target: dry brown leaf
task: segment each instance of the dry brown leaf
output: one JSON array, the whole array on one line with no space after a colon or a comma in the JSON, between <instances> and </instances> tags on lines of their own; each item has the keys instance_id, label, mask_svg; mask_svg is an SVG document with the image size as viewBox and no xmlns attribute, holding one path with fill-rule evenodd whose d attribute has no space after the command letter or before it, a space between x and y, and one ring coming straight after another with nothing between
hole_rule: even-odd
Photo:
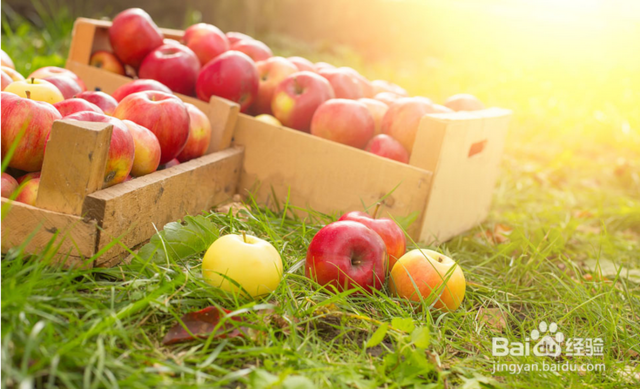
<instances>
[{"instance_id":1,"label":"dry brown leaf","mask_svg":"<svg viewBox=\"0 0 640 389\"><path fill-rule=\"evenodd\" d=\"M489 243L494 244L499 244L507 242L511 233L513 229L509 226L502 224L498 223L494 225L493 230L487 230L482 233L478 233L476 236L485 238Z\"/></svg>"},{"instance_id":2,"label":"dry brown leaf","mask_svg":"<svg viewBox=\"0 0 640 389\"><path fill-rule=\"evenodd\" d=\"M478 322L482 324L486 324L488 328L495 332L502 332L506 327L506 317L503 312L503 311L498 308L487 308L481 307L478 312L477 318Z\"/></svg>"},{"instance_id":3,"label":"dry brown leaf","mask_svg":"<svg viewBox=\"0 0 640 389\"><path fill-rule=\"evenodd\" d=\"M593 218L594 216L594 214L587 210L578 210L573 213L574 218L586 219L587 218Z\"/></svg>"},{"instance_id":4,"label":"dry brown leaf","mask_svg":"<svg viewBox=\"0 0 640 389\"><path fill-rule=\"evenodd\" d=\"M231 211L233 216L243 221L249 220L247 214L249 214L250 210L245 204L241 202L239 195L234 195L233 201L222 205L214 210L219 213L228 214L231 209Z\"/></svg>"}]
</instances>

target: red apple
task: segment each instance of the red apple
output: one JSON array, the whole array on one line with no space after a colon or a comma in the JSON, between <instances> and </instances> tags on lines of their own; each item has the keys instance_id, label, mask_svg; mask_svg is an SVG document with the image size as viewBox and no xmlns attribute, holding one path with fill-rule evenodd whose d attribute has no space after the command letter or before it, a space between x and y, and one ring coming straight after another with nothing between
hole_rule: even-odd
<instances>
[{"instance_id":1,"label":"red apple","mask_svg":"<svg viewBox=\"0 0 640 389\"><path fill-rule=\"evenodd\" d=\"M294 57L288 57L287 59L296 66L299 71L307 71L316 72L315 66L312 62L305 58L296 56L292 56Z\"/></svg>"},{"instance_id":2,"label":"red apple","mask_svg":"<svg viewBox=\"0 0 640 389\"><path fill-rule=\"evenodd\" d=\"M368 142L374 135L375 125L373 118L366 106L362 103L352 100L335 98L327 101L318 107L313 116L312 120L310 133L316 136L361 149L365 147Z\"/></svg>"},{"instance_id":3,"label":"red apple","mask_svg":"<svg viewBox=\"0 0 640 389\"><path fill-rule=\"evenodd\" d=\"M267 45L260 41L254 40L241 40L236 42L230 46L230 50L238 51L244 53L249 56L252 60L256 62L265 60L273 56L271 49Z\"/></svg>"},{"instance_id":4,"label":"red apple","mask_svg":"<svg viewBox=\"0 0 640 389\"><path fill-rule=\"evenodd\" d=\"M14 142L18 145L8 165L13 168L29 172L41 170L44 156L45 145L54 121L62 118L59 112L50 103L21 98L11 93L1 92L1 145L3 161Z\"/></svg>"},{"instance_id":5,"label":"red apple","mask_svg":"<svg viewBox=\"0 0 640 389\"><path fill-rule=\"evenodd\" d=\"M434 113L435 111L432 104L428 103L428 99L424 98L420 99L416 98L401 98L391 105L383 119L382 126L382 132L394 138L410 153L411 153L420 122L423 116L428 113Z\"/></svg>"},{"instance_id":6,"label":"red apple","mask_svg":"<svg viewBox=\"0 0 640 389\"><path fill-rule=\"evenodd\" d=\"M374 99L384 103L385 104L389 106L390 106L402 97L392 92L382 92L375 95Z\"/></svg>"},{"instance_id":7,"label":"red apple","mask_svg":"<svg viewBox=\"0 0 640 389\"><path fill-rule=\"evenodd\" d=\"M255 39L245 34L238 32L228 32L225 34L228 40L230 45L237 43L239 41L246 40L250 41Z\"/></svg>"},{"instance_id":8,"label":"red apple","mask_svg":"<svg viewBox=\"0 0 640 389\"><path fill-rule=\"evenodd\" d=\"M399 96L407 97L408 95L407 91L401 87L397 85L387 81L383 80L372 80L371 83L374 89L374 95L379 93L386 92L390 92L395 94Z\"/></svg>"},{"instance_id":9,"label":"red apple","mask_svg":"<svg viewBox=\"0 0 640 389\"><path fill-rule=\"evenodd\" d=\"M291 75L284 79L276 88L274 92L271 106L274 116L285 126L305 132L309 132L312 118L317 108L326 101L335 97L331 86L327 80L320 75L307 71L303 71Z\"/></svg>"},{"instance_id":10,"label":"red apple","mask_svg":"<svg viewBox=\"0 0 640 389\"><path fill-rule=\"evenodd\" d=\"M291 74L298 72L297 67L286 59L282 57L272 57L266 60L257 62L256 67L258 71L259 79L259 87L258 92L251 109L252 113L257 114L271 114L271 103L274 91L281 81Z\"/></svg>"},{"instance_id":11,"label":"red apple","mask_svg":"<svg viewBox=\"0 0 640 389\"><path fill-rule=\"evenodd\" d=\"M35 172L33 172L25 174L17 178L18 185L19 184L21 184L35 178L40 178L41 176L41 172L39 171Z\"/></svg>"},{"instance_id":12,"label":"red apple","mask_svg":"<svg viewBox=\"0 0 640 389\"><path fill-rule=\"evenodd\" d=\"M335 69L337 68L333 65L326 62L318 62L314 64L314 65L316 72L319 72L320 70L331 69Z\"/></svg>"},{"instance_id":13,"label":"red apple","mask_svg":"<svg viewBox=\"0 0 640 389\"><path fill-rule=\"evenodd\" d=\"M162 45L147 55L140 66L138 73L140 78L157 80L175 92L187 95L194 95L195 84L200 68L200 62L192 50L183 45Z\"/></svg>"},{"instance_id":14,"label":"red apple","mask_svg":"<svg viewBox=\"0 0 640 389\"><path fill-rule=\"evenodd\" d=\"M160 145L156 136L148 129L129 120L123 120L133 138L135 154L134 152L134 159L130 174L135 177L139 177L156 171L160 163L161 151Z\"/></svg>"},{"instance_id":15,"label":"red apple","mask_svg":"<svg viewBox=\"0 0 640 389\"><path fill-rule=\"evenodd\" d=\"M75 97L83 99L88 101L96 105L106 114L112 117L118 103L112 96L100 91L87 91L77 94Z\"/></svg>"},{"instance_id":16,"label":"red apple","mask_svg":"<svg viewBox=\"0 0 640 389\"><path fill-rule=\"evenodd\" d=\"M259 84L259 76L254 62L247 55L237 51L230 50L224 53L212 60L203 67L198 77L196 84L196 90L198 98L204 101L208 102L213 95L225 98L239 104L242 112L246 112L254 100L258 92Z\"/></svg>"},{"instance_id":17,"label":"red apple","mask_svg":"<svg viewBox=\"0 0 640 389\"><path fill-rule=\"evenodd\" d=\"M331 285L339 291L343 291L359 286L368 292L381 289L386 275L388 262L385 243L375 231L358 222L350 221L337 221L322 228L313 238L308 248L305 267L305 275L321 285Z\"/></svg>"},{"instance_id":18,"label":"red apple","mask_svg":"<svg viewBox=\"0 0 640 389\"><path fill-rule=\"evenodd\" d=\"M77 84L74 80L69 77L65 76L53 76L45 79L44 80L49 82L56 86L61 93L64 99L68 99L73 97L78 94L84 91L82 87Z\"/></svg>"},{"instance_id":19,"label":"red apple","mask_svg":"<svg viewBox=\"0 0 640 389\"><path fill-rule=\"evenodd\" d=\"M79 98L71 98L54 104L54 106L63 117L79 112L85 111L89 111L96 112L102 114L104 113L98 106L86 100Z\"/></svg>"},{"instance_id":20,"label":"red apple","mask_svg":"<svg viewBox=\"0 0 640 389\"><path fill-rule=\"evenodd\" d=\"M479 99L472 95L468 94L457 94L450 97L445 101L444 105L454 111L470 111L481 110L485 108L483 103Z\"/></svg>"},{"instance_id":21,"label":"red apple","mask_svg":"<svg viewBox=\"0 0 640 389\"><path fill-rule=\"evenodd\" d=\"M166 86L159 82L155 80L145 79L138 79L123 85L118 88L112 93L112 97L118 102L119 102L127 96L134 93L138 92L147 91L158 91L168 93L172 93L170 89Z\"/></svg>"},{"instance_id":22,"label":"red apple","mask_svg":"<svg viewBox=\"0 0 640 389\"><path fill-rule=\"evenodd\" d=\"M163 165L160 166L158 170L163 170L168 169L175 166L179 165L181 163L177 160L179 159L172 159L172 160Z\"/></svg>"},{"instance_id":23,"label":"red apple","mask_svg":"<svg viewBox=\"0 0 640 389\"><path fill-rule=\"evenodd\" d=\"M162 92L154 91L145 91L132 94L124 98L119 104L113 115L118 118L130 120L148 129L157 136L161 149L161 156L160 163L164 164L173 159L182 151L188 139L190 118L185 104L176 96Z\"/></svg>"},{"instance_id":24,"label":"red apple","mask_svg":"<svg viewBox=\"0 0 640 389\"><path fill-rule=\"evenodd\" d=\"M163 40L163 45L178 45L182 46L182 43L177 40L173 39L165 38Z\"/></svg>"},{"instance_id":25,"label":"red apple","mask_svg":"<svg viewBox=\"0 0 640 389\"><path fill-rule=\"evenodd\" d=\"M381 157L388 158L403 163L409 163L409 155L408 153L401 144L390 136L385 134L378 134L372 138L366 146L366 150Z\"/></svg>"},{"instance_id":26,"label":"red apple","mask_svg":"<svg viewBox=\"0 0 640 389\"><path fill-rule=\"evenodd\" d=\"M195 106L189 103L185 103L190 118L189 133L187 143L177 158L181 162L185 162L192 159L197 158L205 154L208 149L212 131L210 122L207 116Z\"/></svg>"},{"instance_id":27,"label":"red apple","mask_svg":"<svg viewBox=\"0 0 640 389\"><path fill-rule=\"evenodd\" d=\"M109 39L114 53L124 64L129 65L137 69L148 54L163 44L163 37L161 32L151 18L144 10L137 8L132 8L119 13L114 19L112 25L109 29Z\"/></svg>"},{"instance_id":28,"label":"red apple","mask_svg":"<svg viewBox=\"0 0 640 389\"><path fill-rule=\"evenodd\" d=\"M351 74L360 88L363 97L368 98L373 98L375 94L374 92L374 88L371 82L365 77L356 71L356 70L349 67L341 67L339 69L349 74Z\"/></svg>"},{"instance_id":29,"label":"red apple","mask_svg":"<svg viewBox=\"0 0 640 389\"><path fill-rule=\"evenodd\" d=\"M318 70L318 74L327 79L331 85L336 98L351 99L358 99L364 97L362 89L358 80L351 73L341 68L339 69L322 69Z\"/></svg>"},{"instance_id":30,"label":"red apple","mask_svg":"<svg viewBox=\"0 0 640 389\"><path fill-rule=\"evenodd\" d=\"M1 197L10 198L19 185L15 178L8 174L3 172L1 175L0 187L1 191Z\"/></svg>"},{"instance_id":31,"label":"red apple","mask_svg":"<svg viewBox=\"0 0 640 389\"><path fill-rule=\"evenodd\" d=\"M135 151L133 138L126 124L117 118L94 112L82 111L65 117L65 120L72 120L94 122L105 123L109 123L113 126L106 167L103 187L108 187L123 182L129 174L133 164Z\"/></svg>"},{"instance_id":32,"label":"red apple","mask_svg":"<svg viewBox=\"0 0 640 389\"><path fill-rule=\"evenodd\" d=\"M12 60L8 54L2 50L0 50L0 61L2 66L6 66L10 68L15 69L15 66Z\"/></svg>"},{"instance_id":33,"label":"red apple","mask_svg":"<svg viewBox=\"0 0 640 389\"><path fill-rule=\"evenodd\" d=\"M67 77L73 80L81 91L85 91L86 87L84 83L76 74L71 71L67 69L62 68L53 66L49 66L38 69L30 74L27 79L35 78L46 79L48 80L49 78L62 76Z\"/></svg>"},{"instance_id":34,"label":"red apple","mask_svg":"<svg viewBox=\"0 0 640 389\"><path fill-rule=\"evenodd\" d=\"M122 75L126 75L125 69L123 65L117 57L111 52L103 50L100 50L93 53L90 58L90 65L113 73Z\"/></svg>"},{"instance_id":35,"label":"red apple","mask_svg":"<svg viewBox=\"0 0 640 389\"><path fill-rule=\"evenodd\" d=\"M377 205L372 217L364 212L355 211L344 214L338 221L348 220L360 223L373 230L381 237L385 244L389 260L388 270L392 269L397 260L405 254L406 248L406 239L403 231L396 222L388 218L376 218L376 214L380 205Z\"/></svg>"},{"instance_id":36,"label":"red apple","mask_svg":"<svg viewBox=\"0 0 640 389\"><path fill-rule=\"evenodd\" d=\"M230 45L229 41L223 32L213 25L204 23L198 23L187 28L183 37L183 41L197 56L202 67L211 60L221 54L229 50Z\"/></svg>"},{"instance_id":37,"label":"red apple","mask_svg":"<svg viewBox=\"0 0 640 389\"><path fill-rule=\"evenodd\" d=\"M374 120L375 124L375 130L374 132L376 135L381 133L381 128L382 120L388 109L388 105L378 100L367 98L362 98L357 100L364 104L367 108L371 114Z\"/></svg>"},{"instance_id":38,"label":"red apple","mask_svg":"<svg viewBox=\"0 0 640 389\"><path fill-rule=\"evenodd\" d=\"M4 90L9 84L13 82L12 78L5 72L3 71L1 71L1 90Z\"/></svg>"},{"instance_id":39,"label":"red apple","mask_svg":"<svg viewBox=\"0 0 640 389\"><path fill-rule=\"evenodd\" d=\"M15 199L16 201L30 205L35 206L37 196L38 192L40 178L34 178L26 181L22 186L19 193Z\"/></svg>"}]
</instances>

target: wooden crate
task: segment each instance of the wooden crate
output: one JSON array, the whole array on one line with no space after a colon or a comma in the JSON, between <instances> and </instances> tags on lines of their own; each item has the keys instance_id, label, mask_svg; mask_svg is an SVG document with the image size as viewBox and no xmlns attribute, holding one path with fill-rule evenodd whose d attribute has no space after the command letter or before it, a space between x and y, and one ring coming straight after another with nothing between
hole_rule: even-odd
<instances>
[{"instance_id":1,"label":"wooden crate","mask_svg":"<svg viewBox=\"0 0 640 389\"><path fill-rule=\"evenodd\" d=\"M145 242L167 223L211 208L229 199L236 193L243 157L243 148L235 147L212 153L176 166L101 190L112 128L111 124L69 121L61 120L54 123L48 143L35 207L2 198L3 215L2 228L2 252L23 245L26 252L38 252L46 248L53 238L59 249L55 258L69 266L112 266L128 255L128 250L120 245L107 246L117 238L126 247L133 248Z\"/></svg>"},{"instance_id":2,"label":"wooden crate","mask_svg":"<svg viewBox=\"0 0 640 389\"><path fill-rule=\"evenodd\" d=\"M273 194L281 201L288 198L292 205L325 213L339 213L355 210L363 210L363 205L371 206L386 194L393 191L384 201L383 214L401 220L416 219L407 230L414 240L426 243L442 242L471 228L484 220L489 212L493 192L498 174L511 112L505 109L494 108L481 111L426 115L421 121L409 165L376 156L367 152L326 140L298 131L265 123L243 114L239 115L234 136L235 144L245 147L245 159L240 180L240 190L253 192L260 203L273 203Z\"/></svg>"}]
</instances>

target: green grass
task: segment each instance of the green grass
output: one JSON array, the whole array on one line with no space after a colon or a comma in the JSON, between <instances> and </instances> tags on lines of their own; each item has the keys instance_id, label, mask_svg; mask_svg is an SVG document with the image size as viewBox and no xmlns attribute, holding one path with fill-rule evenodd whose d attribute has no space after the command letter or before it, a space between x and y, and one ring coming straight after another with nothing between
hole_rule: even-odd
<instances>
[{"instance_id":1,"label":"green grass","mask_svg":"<svg viewBox=\"0 0 640 389\"><path fill-rule=\"evenodd\" d=\"M484 224L436 248L460 262L469 283L462 307L452 314L410 307L384 293L373 296L327 293L305 278L300 267L310 240L327 219L297 220L253 206L248 220L228 214L208 213L155 237L148 249L166 244L168 252L149 258L134 258L131 263L110 269L66 270L49 264L50 253L28 256L16 249L2 259L2 387L32 384L37 387L191 387L201 384L211 387L333 387L337 388L418 387L480 387L553 388L576 387L607 388L637 387L639 369L640 335L640 196L640 112L622 96L637 95L638 74L624 73L628 80L619 99L605 104L599 94L616 87L604 79L591 90L570 87L577 81L569 72L546 83L535 79L554 72L541 67L528 74L506 66L496 69L503 78L482 77L480 70L451 56L420 64L368 63L348 48L326 52L288 38L266 36L266 40L281 54L296 53L355 67L371 78L384 77L400 82L414 92L439 100L459 90L471 91L492 105L506 106L516 110L490 217ZM219 234L244 231L269 240L281 252L285 265L285 278L277 290L259 301L229 299L203 282L199 265L203 249ZM498 336L521 342L541 321L556 322L567 337L604 338L603 357L565 358L572 363L604 363L605 372L492 373L493 363L554 363L551 357L491 357L491 337ZM210 339L168 347L161 345L163 336L182 314L215 304L240 313L253 325L248 337L225 340ZM71 18L61 18L61 31L51 36L28 23L12 18L13 33L7 30L4 10L2 46L25 73L37 66L57 64L65 57ZM513 228L503 243L493 243L484 236L498 224ZM411 328L397 318L407 318L430 334L428 346L409 335ZM383 322L394 326L380 344L366 349L365 344ZM53 39L39 49L30 48L34 39ZM607 280L591 269L598 262ZM486 312L494 312L499 319L488 320ZM626 268L637 271L627 279Z\"/></svg>"}]
</instances>

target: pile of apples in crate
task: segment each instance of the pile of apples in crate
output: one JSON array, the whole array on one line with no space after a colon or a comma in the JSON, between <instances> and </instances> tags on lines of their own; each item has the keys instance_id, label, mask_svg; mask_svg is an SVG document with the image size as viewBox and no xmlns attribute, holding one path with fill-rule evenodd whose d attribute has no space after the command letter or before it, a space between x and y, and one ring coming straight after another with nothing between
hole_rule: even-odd
<instances>
[{"instance_id":1,"label":"pile of apples in crate","mask_svg":"<svg viewBox=\"0 0 640 389\"><path fill-rule=\"evenodd\" d=\"M255 115L260 119L278 125L282 125L340 143L369 151L380 156L408 163L420 120L425 114L484 109L482 103L473 96L464 94L453 96L442 105L436 104L426 97L409 97L406 91L399 86L383 80L370 81L353 69L346 67L337 68L329 63L313 63L302 57L275 57L267 45L244 34L233 32L224 33L212 24L198 23L187 28L181 42L164 38L161 32L148 14L140 9L129 9L116 16L108 33L113 53L103 51L92 54L91 64L121 74L133 74L141 78L157 80L176 92L208 101L214 95L239 103L242 112Z\"/></svg>"}]
</instances>

